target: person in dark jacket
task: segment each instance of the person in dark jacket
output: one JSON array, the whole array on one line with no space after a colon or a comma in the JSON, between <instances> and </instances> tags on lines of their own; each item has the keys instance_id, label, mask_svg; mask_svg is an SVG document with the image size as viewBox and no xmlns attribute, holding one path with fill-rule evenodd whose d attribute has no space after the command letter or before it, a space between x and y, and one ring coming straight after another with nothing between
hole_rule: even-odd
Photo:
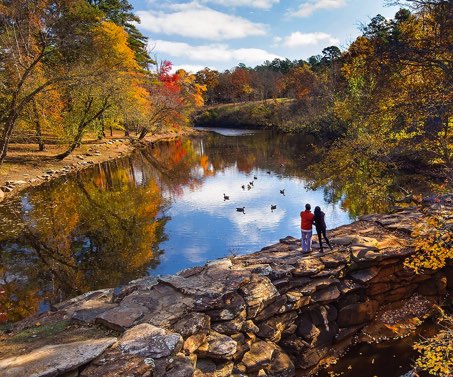
<instances>
[{"instance_id":1,"label":"person in dark jacket","mask_svg":"<svg viewBox=\"0 0 453 377\"><path fill-rule=\"evenodd\" d=\"M323 235L326 242L330 249L332 250L332 247L328 238L327 237L326 232L325 213L321 211L320 207L316 206L314 210L314 224L318 235L320 247L321 252L323 252L322 236Z\"/></svg>"}]
</instances>

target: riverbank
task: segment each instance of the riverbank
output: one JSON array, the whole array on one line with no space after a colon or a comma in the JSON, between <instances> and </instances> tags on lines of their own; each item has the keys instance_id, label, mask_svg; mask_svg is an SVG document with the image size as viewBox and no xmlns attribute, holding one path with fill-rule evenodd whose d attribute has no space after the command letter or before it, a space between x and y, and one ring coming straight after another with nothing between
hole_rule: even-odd
<instances>
[{"instance_id":1,"label":"riverbank","mask_svg":"<svg viewBox=\"0 0 453 377\"><path fill-rule=\"evenodd\" d=\"M93 138L87 138L80 147L75 150L71 155L61 161L54 157L64 151L67 146L60 144L48 144L45 151L37 151L37 144L11 143L7 159L0 168L0 201L18 194L23 190L32 186L38 186L43 183L75 171L82 170L92 165L128 155L139 146L147 143L151 143L162 140L169 140L197 132L190 128L146 136L145 140L139 141L133 137L124 137L124 132L117 131L101 140Z\"/></svg>"},{"instance_id":2,"label":"riverbank","mask_svg":"<svg viewBox=\"0 0 453 377\"><path fill-rule=\"evenodd\" d=\"M351 224L336 228L330 233L333 250L322 255L315 245L313 254L301 255L297 238L287 237L254 253L221 259L171 275L139 279L117 289L106 289L87 293L54 306L54 311L19 322L0 337L0 372L7 377L22 376L33 369L37 376L70 374L78 377L112 376L124 373L134 376L294 376L296 367L308 376L320 366L338 357L356 340L372 342L403 336L412 331L422 317L429 314L453 285L453 266L419 275L403 267L403 260L415 252L410 234L424 216L437 213L451 217L453 203L453 195L424 201L424 206L398 210L392 214L366 216Z\"/></svg>"}]
</instances>

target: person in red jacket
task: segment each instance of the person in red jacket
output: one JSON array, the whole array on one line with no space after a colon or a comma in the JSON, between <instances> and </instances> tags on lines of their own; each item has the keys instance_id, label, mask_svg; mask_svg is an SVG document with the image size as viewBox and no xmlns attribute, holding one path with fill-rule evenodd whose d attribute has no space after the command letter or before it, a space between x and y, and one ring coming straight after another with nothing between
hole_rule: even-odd
<instances>
[{"instance_id":1,"label":"person in red jacket","mask_svg":"<svg viewBox=\"0 0 453 377\"><path fill-rule=\"evenodd\" d=\"M312 230L314 219L314 215L311 211L311 205L307 203L305 206L305 211L300 212L301 222L301 244L303 253L307 253L311 251Z\"/></svg>"}]
</instances>

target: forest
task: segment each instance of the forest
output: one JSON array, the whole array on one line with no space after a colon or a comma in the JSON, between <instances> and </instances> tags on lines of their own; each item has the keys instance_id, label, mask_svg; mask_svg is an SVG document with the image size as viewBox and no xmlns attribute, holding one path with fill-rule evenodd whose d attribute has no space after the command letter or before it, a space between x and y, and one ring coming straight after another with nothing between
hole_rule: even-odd
<instances>
[{"instance_id":1,"label":"forest","mask_svg":"<svg viewBox=\"0 0 453 377\"><path fill-rule=\"evenodd\" d=\"M171 62L151 57L146 38L137 28L138 19L127 0L58 0L20 1L2 0L0 7L1 82L0 93L0 164L4 161L12 138L36 143L41 151L48 140L55 140L68 146L66 150L55 157L63 159L79 146L85 133L96 133L100 139L113 129L124 130L127 136L133 130L139 139L166 128L195 124L221 124L225 121L276 128L285 132L301 132L314 135L321 151L332 163L323 170L326 177L333 171L356 172L366 170L371 165L424 171L451 184L453 177L452 86L453 6L446 0L412 0L391 2L402 7L391 20L378 15L361 27L361 33L344 52L335 46L324 48L321 53L306 60L275 59L252 68L241 64L223 72L206 68L194 74L181 70L173 72ZM227 104L235 103L233 110Z\"/></svg>"},{"instance_id":2,"label":"forest","mask_svg":"<svg viewBox=\"0 0 453 377\"><path fill-rule=\"evenodd\" d=\"M437 178L446 179L451 185L453 178L453 123L452 119L453 7L450 1L410 0L395 2L402 6L391 20L378 15L361 27L362 34L344 51L335 46L325 47L320 55L297 61L276 59L251 68L240 64L232 70L219 72L206 68L196 74L198 83L206 86L205 102L208 106L204 112L198 115L197 121L203 124L256 124L266 127L276 127L287 132L301 132L314 135L317 145L330 160L325 176L342 170L345 175L355 174L371 164L397 168L421 169L432 172ZM235 103L234 107L227 107L224 103ZM246 104L254 100L253 105Z\"/></svg>"},{"instance_id":3,"label":"forest","mask_svg":"<svg viewBox=\"0 0 453 377\"><path fill-rule=\"evenodd\" d=\"M436 181L437 194L451 192L453 184L453 8L451 0L388 0L389 4L401 6L392 19L377 15L360 27L361 34L345 50L331 45L308 59L275 59L251 68L242 63L223 72L208 68L192 73L182 69L174 70L171 62L154 56L147 39L138 28L139 20L128 0L0 0L0 169L8 157L8 149L14 142L33 144L33 153L45 150L51 142L65 147L52 158L62 160L72 154L85 140L88 134L101 139L115 131L139 140L168 129L178 130L198 125L270 128L277 132L306 135L309 146L303 152L315 150L318 160L310 169L314 176L311 188L323 188L338 200L353 192L358 201L343 204L356 213L391 190L399 171L416 173L429 183ZM102 240L106 258L109 262L115 245L132 254L123 259L129 270L145 270L145 264L154 251L148 246L164 238L163 230L167 217L155 222L161 204L161 188L154 183L128 192L135 175L115 176L111 179L120 189L101 193L100 188L109 185L108 179L77 181L41 194L43 200L56 205L32 220L41 233L40 239L31 232L26 241L54 256L54 249L71 254L68 239L82 218L82 230ZM426 218L413 236L417 253L405 265L419 273L442 268L453 259L453 235L451 213ZM453 367L451 317L449 325L431 340L417 345L423 357L417 361L419 367L447 377ZM198 158L190 147L178 145L159 160L158 167L166 172L169 180L178 180L178 169L190 172L190 158ZM95 288L80 271L66 272L66 264L60 274L78 288L76 293ZM399 187L410 203L420 204L422 199L410 196L410 187ZM58 237L49 242L52 231L46 218L55 218ZM256 156L244 152L241 161L248 169ZM208 174L212 174L206 156L202 156L200 166ZM90 259L86 264L95 269L104 264L116 272L108 263L95 264ZM109 286L113 273L98 283ZM106 224L107 237L95 233ZM38 298L34 290L30 300L36 307ZM147 198L155 202L140 208ZM132 199L133 205L127 207L125 197ZM69 202L69 193L74 193L74 201ZM12 253L12 265L19 259ZM124 243L117 242L122 231ZM289 154L288 150L281 149L281 155ZM17 286L10 290L17 295ZM418 183L412 179L408 186Z\"/></svg>"},{"instance_id":4,"label":"forest","mask_svg":"<svg viewBox=\"0 0 453 377\"><path fill-rule=\"evenodd\" d=\"M133 14L133 7L125 0L33 0L19 1L1 0L0 8L0 164L4 161L12 137L35 142L41 151L45 149L46 137L67 144L67 149L56 157L62 160L79 146L86 131L97 132L102 139L106 129L122 129L127 133L134 129L141 140L149 132L154 132L165 127L186 124L191 110L202 103L203 86L195 82L195 76L182 70L173 73L171 62L165 61L158 64L150 57L147 47L147 38L142 35L134 24L140 20Z\"/></svg>"}]
</instances>

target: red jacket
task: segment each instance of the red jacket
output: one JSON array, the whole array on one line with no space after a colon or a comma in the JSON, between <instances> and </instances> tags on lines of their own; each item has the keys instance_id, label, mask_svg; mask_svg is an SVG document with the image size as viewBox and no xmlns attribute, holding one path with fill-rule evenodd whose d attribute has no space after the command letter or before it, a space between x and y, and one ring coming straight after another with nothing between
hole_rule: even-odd
<instances>
[{"instance_id":1,"label":"red jacket","mask_svg":"<svg viewBox=\"0 0 453 377\"><path fill-rule=\"evenodd\" d=\"M312 230L313 223L314 219L314 215L311 211L307 210L300 212L301 220L301 229L304 230Z\"/></svg>"}]
</instances>

